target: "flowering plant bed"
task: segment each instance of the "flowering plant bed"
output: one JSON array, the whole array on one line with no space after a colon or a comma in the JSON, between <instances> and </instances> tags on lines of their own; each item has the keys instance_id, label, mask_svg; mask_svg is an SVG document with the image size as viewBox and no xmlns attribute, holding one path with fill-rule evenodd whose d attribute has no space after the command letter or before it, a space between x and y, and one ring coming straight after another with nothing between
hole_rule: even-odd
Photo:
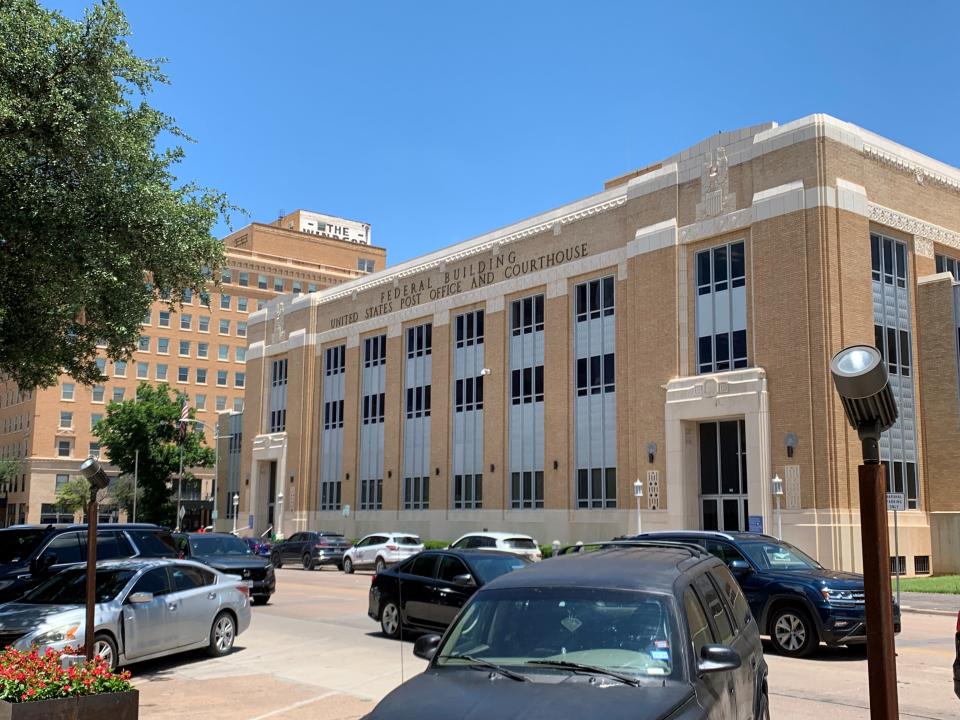
<instances>
[{"instance_id":1,"label":"flowering plant bed","mask_svg":"<svg viewBox=\"0 0 960 720\"><path fill-rule=\"evenodd\" d=\"M98 660L80 662L67 668L63 668L63 656L71 653L48 650L44 653L34 651L24 652L8 648L0 653L0 720L91 720L105 718L112 720L136 720L138 716L138 692L130 685L128 672L113 673L105 662Z\"/></svg>"}]
</instances>

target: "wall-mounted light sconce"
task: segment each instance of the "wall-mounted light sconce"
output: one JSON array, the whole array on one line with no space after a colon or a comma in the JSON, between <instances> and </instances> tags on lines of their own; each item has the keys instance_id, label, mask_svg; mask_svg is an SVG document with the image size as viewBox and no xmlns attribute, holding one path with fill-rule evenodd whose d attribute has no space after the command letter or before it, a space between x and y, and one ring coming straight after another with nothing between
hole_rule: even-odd
<instances>
[{"instance_id":1,"label":"wall-mounted light sconce","mask_svg":"<svg viewBox=\"0 0 960 720\"><path fill-rule=\"evenodd\" d=\"M554 460L553 463L553 469L556 470L558 469L559 465L557 460Z\"/></svg>"},{"instance_id":2,"label":"wall-mounted light sconce","mask_svg":"<svg viewBox=\"0 0 960 720\"><path fill-rule=\"evenodd\" d=\"M392 470L388 470L387 475L388 479L391 478L392 478Z\"/></svg>"},{"instance_id":3,"label":"wall-mounted light sconce","mask_svg":"<svg viewBox=\"0 0 960 720\"><path fill-rule=\"evenodd\" d=\"M290 479L290 483L293 484L295 479L293 474L292 476L291 474Z\"/></svg>"},{"instance_id":4,"label":"wall-mounted light sconce","mask_svg":"<svg viewBox=\"0 0 960 720\"><path fill-rule=\"evenodd\" d=\"M490 471L492 474L495 470L495 466L494 464L490 464Z\"/></svg>"},{"instance_id":5,"label":"wall-mounted light sconce","mask_svg":"<svg viewBox=\"0 0 960 720\"><path fill-rule=\"evenodd\" d=\"M789 431L785 436L785 444L788 458L792 458L794 454L794 451L798 443L798 439L797 435Z\"/></svg>"},{"instance_id":6,"label":"wall-mounted light sconce","mask_svg":"<svg viewBox=\"0 0 960 720\"><path fill-rule=\"evenodd\" d=\"M345 474L345 479L349 481L350 478L350 474L348 473Z\"/></svg>"},{"instance_id":7,"label":"wall-mounted light sconce","mask_svg":"<svg viewBox=\"0 0 960 720\"><path fill-rule=\"evenodd\" d=\"M245 485L248 486L249 486L249 477L246 477L245 481Z\"/></svg>"},{"instance_id":8,"label":"wall-mounted light sconce","mask_svg":"<svg viewBox=\"0 0 960 720\"><path fill-rule=\"evenodd\" d=\"M647 448L648 462L652 464L654 462L657 449L657 445L654 441L647 444Z\"/></svg>"},{"instance_id":9,"label":"wall-mounted light sconce","mask_svg":"<svg viewBox=\"0 0 960 720\"><path fill-rule=\"evenodd\" d=\"M440 471L439 467L436 467L435 470L435 475L439 477Z\"/></svg>"}]
</instances>

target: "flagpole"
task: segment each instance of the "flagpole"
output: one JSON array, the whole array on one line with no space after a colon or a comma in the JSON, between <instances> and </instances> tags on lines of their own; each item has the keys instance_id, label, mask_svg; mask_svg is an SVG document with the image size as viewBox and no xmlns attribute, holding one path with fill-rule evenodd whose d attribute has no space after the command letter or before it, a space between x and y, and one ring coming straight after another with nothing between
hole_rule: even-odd
<instances>
[{"instance_id":1,"label":"flagpole","mask_svg":"<svg viewBox=\"0 0 960 720\"><path fill-rule=\"evenodd\" d=\"M178 436L180 446L177 502L176 531L180 533L182 520L181 516L184 454L184 448L186 437L186 424L189 418L189 410L186 395L182 396L182 404L181 413L179 421Z\"/></svg>"}]
</instances>

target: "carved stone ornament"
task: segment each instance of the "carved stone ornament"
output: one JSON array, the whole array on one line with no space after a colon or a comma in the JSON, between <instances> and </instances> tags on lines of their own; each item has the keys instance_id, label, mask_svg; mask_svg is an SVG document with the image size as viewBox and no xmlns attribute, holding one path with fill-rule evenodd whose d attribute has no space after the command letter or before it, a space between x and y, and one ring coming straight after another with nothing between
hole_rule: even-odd
<instances>
[{"instance_id":1,"label":"carved stone ornament","mask_svg":"<svg viewBox=\"0 0 960 720\"><path fill-rule=\"evenodd\" d=\"M272 339L273 344L278 344L285 341L287 337L287 334L284 325L284 320L283 316L284 310L284 305L282 302L277 305L274 316L273 334Z\"/></svg>"},{"instance_id":2,"label":"carved stone ornament","mask_svg":"<svg viewBox=\"0 0 960 720\"><path fill-rule=\"evenodd\" d=\"M914 249L916 254L925 257L934 257L934 242L956 249L960 249L960 234L939 226L928 223L913 217L873 203L868 203L868 211L869 219L880 224L905 232L914 236Z\"/></svg>"},{"instance_id":3,"label":"carved stone ornament","mask_svg":"<svg viewBox=\"0 0 960 720\"><path fill-rule=\"evenodd\" d=\"M736 196L729 191L728 161L724 146L715 149L704 164L701 176L701 202L696 205L696 219L699 221L732 211L736 205Z\"/></svg>"}]
</instances>

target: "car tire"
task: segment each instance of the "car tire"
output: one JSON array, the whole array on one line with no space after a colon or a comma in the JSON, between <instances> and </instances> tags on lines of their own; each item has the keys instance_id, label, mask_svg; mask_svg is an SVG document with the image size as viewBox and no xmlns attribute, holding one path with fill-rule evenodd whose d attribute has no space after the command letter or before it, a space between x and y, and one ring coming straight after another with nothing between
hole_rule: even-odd
<instances>
[{"instance_id":1,"label":"car tire","mask_svg":"<svg viewBox=\"0 0 960 720\"><path fill-rule=\"evenodd\" d=\"M387 565L382 557L378 557L376 560L374 569L376 574L382 573Z\"/></svg>"},{"instance_id":2,"label":"car tire","mask_svg":"<svg viewBox=\"0 0 960 720\"><path fill-rule=\"evenodd\" d=\"M400 612L396 602L389 600L383 603L380 613L380 622L382 631L385 636L392 639L397 639L400 635L401 625Z\"/></svg>"},{"instance_id":3,"label":"car tire","mask_svg":"<svg viewBox=\"0 0 960 720\"><path fill-rule=\"evenodd\" d=\"M798 658L807 657L813 653L819 646L819 638L816 627L807 612L796 607L786 606L777 609L772 615L769 625L769 634L775 651L781 655Z\"/></svg>"},{"instance_id":4,"label":"car tire","mask_svg":"<svg viewBox=\"0 0 960 720\"><path fill-rule=\"evenodd\" d=\"M347 574L352 574L354 571L354 566L351 558L348 557L343 560L342 567L343 572Z\"/></svg>"},{"instance_id":5,"label":"car tire","mask_svg":"<svg viewBox=\"0 0 960 720\"><path fill-rule=\"evenodd\" d=\"M227 655L232 651L237 632L236 622L233 617L229 612L221 612L215 618L211 627L209 638L209 643L207 651L209 656L214 657L221 657Z\"/></svg>"},{"instance_id":6,"label":"car tire","mask_svg":"<svg viewBox=\"0 0 960 720\"><path fill-rule=\"evenodd\" d=\"M281 557L279 553L273 553L270 558L273 566L278 569L283 567L283 563Z\"/></svg>"},{"instance_id":7,"label":"car tire","mask_svg":"<svg viewBox=\"0 0 960 720\"><path fill-rule=\"evenodd\" d=\"M116 642L108 635L104 633L97 633L94 638L94 654L106 662L111 671L116 669L118 660L118 652Z\"/></svg>"},{"instance_id":8,"label":"car tire","mask_svg":"<svg viewBox=\"0 0 960 720\"><path fill-rule=\"evenodd\" d=\"M757 720L770 720L769 700L768 693L764 692L761 697L760 706L757 716Z\"/></svg>"},{"instance_id":9,"label":"car tire","mask_svg":"<svg viewBox=\"0 0 960 720\"><path fill-rule=\"evenodd\" d=\"M314 569L315 565L314 559L312 555L308 553L305 553L302 558L302 566L304 570L310 571Z\"/></svg>"},{"instance_id":10,"label":"car tire","mask_svg":"<svg viewBox=\"0 0 960 720\"><path fill-rule=\"evenodd\" d=\"M258 606L266 605L269 601L269 596L253 596L251 601L253 605Z\"/></svg>"}]
</instances>

